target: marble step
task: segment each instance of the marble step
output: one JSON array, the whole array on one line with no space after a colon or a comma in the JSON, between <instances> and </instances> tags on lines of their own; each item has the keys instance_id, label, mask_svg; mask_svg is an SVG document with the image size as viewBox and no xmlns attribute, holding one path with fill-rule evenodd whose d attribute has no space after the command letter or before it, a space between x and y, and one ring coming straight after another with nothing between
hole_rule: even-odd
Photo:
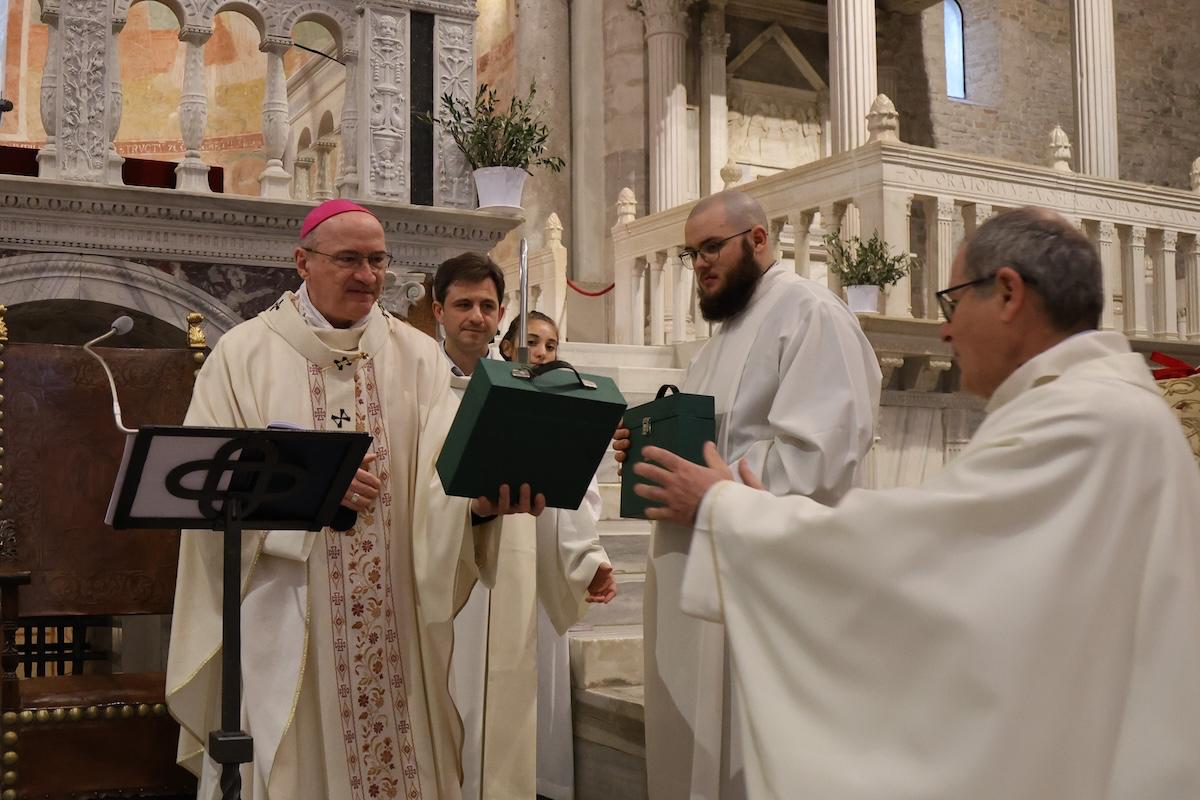
<instances>
[{"instance_id":1,"label":"marble step","mask_svg":"<svg viewBox=\"0 0 1200 800\"><path fill-rule=\"evenodd\" d=\"M642 621L642 609L645 578L644 574L626 574L617 574L618 594L610 603L604 605L598 604L589 605L581 624L597 628L602 626L625 625L640 625Z\"/></svg>"},{"instance_id":2,"label":"marble step","mask_svg":"<svg viewBox=\"0 0 1200 800\"><path fill-rule=\"evenodd\" d=\"M604 547L617 574L640 574L645 572L650 535L649 524L640 520L602 520L598 530L601 542Z\"/></svg>"},{"instance_id":3,"label":"marble step","mask_svg":"<svg viewBox=\"0 0 1200 800\"><path fill-rule=\"evenodd\" d=\"M644 800L648 797L645 767L644 705L642 686L574 690L572 708L575 763L575 800Z\"/></svg>"},{"instance_id":4,"label":"marble step","mask_svg":"<svg viewBox=\"0 0 1200 800\"><path fill-rule=\"evenodd\" d=\"M668 345L649 346L578 342L562 342L558 351L559 357L570 362L576 366L625 366L659 368L673 368L678 366L675 346Z\"/></svg>"},{"instance_id":5,"label":"marble step","mask_svg":"<svg viewBox=\"0 0 1200 800\"><path fill-rule=\"evenodd\" d=\"M586 689L604 686L638 685L643 682L642 626L636 625L608 626L591 629L575 628L568 632L572 684L574 688Z\"/></svg>"}]
</instances>

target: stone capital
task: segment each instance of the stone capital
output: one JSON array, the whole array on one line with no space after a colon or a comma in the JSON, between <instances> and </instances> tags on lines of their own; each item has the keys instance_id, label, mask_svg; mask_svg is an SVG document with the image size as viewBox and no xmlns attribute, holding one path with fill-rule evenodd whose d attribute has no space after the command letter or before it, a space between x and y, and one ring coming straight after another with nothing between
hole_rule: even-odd
<instances>
[{"instance_id":1,"label":"stone capital","mask_svg":"<svg viewBox=\"0 0 1200 800\"><path fill-rule=\"evenodd\" d=\"M292 42L290 38L286 38L273 36L267 36L260 45L259 50L264 53L283 56L292 46Z\"/></svg>"},{"instance_id":2,"label":"stone capital","mask_svg":"<svg viewBox=\"0 0 1200 800\"><path fill-rule=\"evenodd\" d=\"M179 40L189 44L193 44L203 46L209 39L213 32L211 28L189 25L181 29L179 35Z\"/></svg>"},{"instance_id":3,"label":"stone capital","mask_svg":"<svg viewBox=\"0 0 1200 800\"><path fill-rule=\"evenodd\" d=\"M662 34L670 34L687 37L688 29L688 9L695 0L639 0L636 7L645 17L646 38Z\"/></svg>"}]
</instances>

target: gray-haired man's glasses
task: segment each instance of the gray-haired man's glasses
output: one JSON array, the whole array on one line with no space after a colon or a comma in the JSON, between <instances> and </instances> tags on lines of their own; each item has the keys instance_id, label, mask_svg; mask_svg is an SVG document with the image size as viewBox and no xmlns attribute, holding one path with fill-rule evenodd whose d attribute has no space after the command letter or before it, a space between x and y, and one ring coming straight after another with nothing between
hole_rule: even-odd
<instances>
[{"instance_id":1,"label":"gray-haired man's glasses","mask_svg":"<svg viewBox=\"0 0 1200 800\"><path fill-rule=\"evenodd\" d=\"M698 249L685 248L680 251L680 258L685 268L693 268L697 258L703 258L706 263L712 264L719 256L724 244L733 239L751 232L753 227L718 240L705 241Z\"/></svg>"},{"instance_id":2,"label":"gray-haired man's glasses","mask_svg":"<svg viewBox=\"0 0 1200 800\"><path fill-rule=\"evenodd\" d=\"M995 278L998 273L994 272L986 276L977 279L952 286L937 292L936 297L944 318L947 322L951 321L959 300L948 296L954 292L990 282ZM1036 285L1037 280L1019 273L1025 284Z\"/></svg>"}]
</instances>

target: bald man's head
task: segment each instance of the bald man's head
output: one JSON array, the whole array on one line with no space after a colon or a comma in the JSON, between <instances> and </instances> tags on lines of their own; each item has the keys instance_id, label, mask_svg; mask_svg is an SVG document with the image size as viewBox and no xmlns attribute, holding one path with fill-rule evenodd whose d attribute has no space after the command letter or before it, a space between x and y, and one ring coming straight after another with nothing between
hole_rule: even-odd
<instances>
[{"instance_id":1,"label":"bald man's head","mask_svg":"<svg viewBox=\"0 0 1200 800\"><path fill-rule=\"evenodd\" d=\"M700 199L689 215L689 221L695 217L718 211L729 225L739 230L761 225L766 230L768 223L767 216L759 203L751 196L743 192L735 190L726 190Z\"/></svg>"}]
</instances>

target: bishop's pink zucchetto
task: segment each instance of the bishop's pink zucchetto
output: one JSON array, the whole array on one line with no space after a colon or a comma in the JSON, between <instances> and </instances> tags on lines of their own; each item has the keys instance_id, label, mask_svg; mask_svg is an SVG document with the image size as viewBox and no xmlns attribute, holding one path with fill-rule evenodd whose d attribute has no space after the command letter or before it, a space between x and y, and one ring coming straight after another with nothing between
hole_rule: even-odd
<instances>
[{"instance_id":1,"label":"bishop's pink zucchetto","mask_svg":"<svg viewBox=\"0 0 1200 800\"><path fill-rule=\"evenodd\" d=\"M373 212L347 199L341 198L336 198L324 202L312 209L303 220L299 234L301 239L305 237L322 223L335 216L351 211L364 212L376 216Z\"/></svg>"}]
</instances>

